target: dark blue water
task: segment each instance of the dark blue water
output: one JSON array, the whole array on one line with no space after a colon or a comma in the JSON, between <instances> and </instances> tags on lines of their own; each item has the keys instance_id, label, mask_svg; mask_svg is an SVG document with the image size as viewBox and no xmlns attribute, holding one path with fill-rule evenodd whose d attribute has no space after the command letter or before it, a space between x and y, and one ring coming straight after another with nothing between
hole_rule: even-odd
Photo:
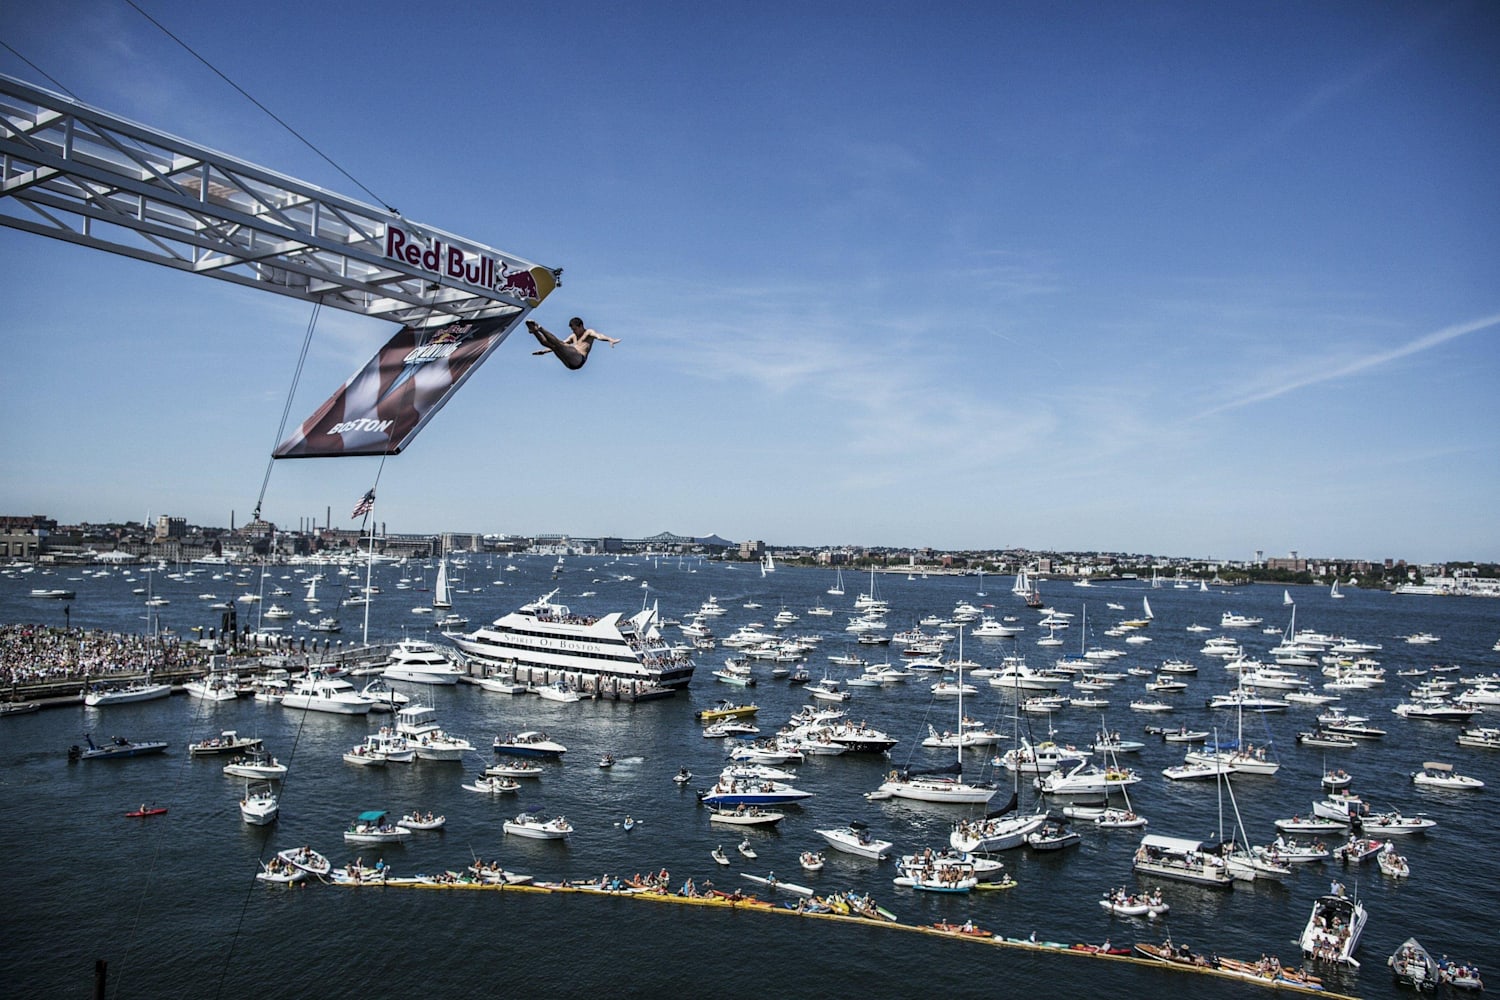
<instances>
[{"instance_id":1,"label":"dark blue water","mask_svg":"<svg viewBox=\"0 0 1500 1000\"><path fill-rule=\"evenodd\" d=\"M371 723L242 701L214 706L183 696L144 705L54 710L0 721L0 801L10 853L4 993L37 997L76 996L89 988L95 959L108 959L112 997L364 996L385 989L441 996L526 991L548 996L606 990L630 995L754 982L753 990L860 996L991 996L1007 987L1072 995L1105 990L1132 997L1167 988L1187 997L1263 996L1256 987L1111 963L974 945L868 926L596 897L333 888L271 890L253 881L257 860L285 847L308 843L340 863L380 856L400 875L463 868L476 856L551 880L659 870L736 887L738 872L776 873L820 890L866 890L908 924L969 920L1003 934L1069 943L1174 939L1224 956L1297 958L1295 942L1313 901L1335 876L1356 888L1371 915L1359 953L1364 968L1329 981L1346 994L1394 996L1384 959L1408 935L1441 952L1495 966L1500 874L1483 860L1500 849L1500 754L1456 747L1457 726L1407 721L1390 713L1404 691L1396 669L1454 662L1468 675L1499 670L1500 601L1393 596L1351 589L1337 602L1322 588L1293 588L1300 626L1383 644L1386 688L1345 694L1343 704L1390 731L1386 740L1347 751L1300 750L1294 733L1313 726L1313 708L1245 720L1246 738L1274 743L1284 767L1275 777L1236 776L1233 791L1252 842L1274 839L1273 819L1309 810L1325 763L1346 767L1374 807L1427 812L1440 826L1398 845L1412 865L1410 882L1397 883L1366 867L1302 866L1283 884L1257 882L1225 892L1167 883L1168 920L1112 919L1096 902L1109 886L1136 884L1129 865L1138 834L1087 830L1082 846L1059 854L1005 853L1016 889L945 898L892 887L893 867L831 853L823 873L800 872L798 853L823 846L813 829L861 820L902 850L943 845L957 809L865 800L891 761L854 755L807 760L796 783L817 794L772 832L751 832L758 860L734 855L735 833L711 826L693 794L722 766L724 743L702 738L692 713L721 697L755 700L768 733L810 698L767 675L749 692L719 684L709 675L727 651L702 654L689 696L638 705L588 702L564 705L459 686L434 693L442 722L484 751L496 733L540 727L571 749L517 797L482 797L458 787L483 761L355 769L339 757ZM553 588L578 612L635 611L647 600L682 618L712 593L729 609L714 632L825 603L836 618L804 617L788 631L827 634L809 669L841 676L825 657L856 649L845 612L870 577L846 573L846 597L826 596L833 573L785 567L764 578L756 568L686 560L570 558L555 581L552 558L471 561L456 605L478 624ZM1101 623L1127 616L1104 605L1121 602L1133 617L1148 592L1156 620L1117 668L1185 657L1201 666L1170 718L1130 712L1144 679L1132 678L1108 693L1107 725L1147 743L1130 763L1147 777L1130 795L1156 834L1211 839L1220 828L1220 798L1213 783L1172 785L1158 772L1181 761L1182 748L1140 735L1148 722L1233 729L1234 716L1201 707L1231 679L1186 625L1215 625L1226 608L1287 624L1281 586L1198 593L1125 582L1086 589L1044 584L1055 606ZM141 582L63 572L0 577L0 621L62 624L62 607L25 597L30 587L70 586L72 625L143 631ZM276 827L251 830L237 816L242 783L220 774L221 762L189 759L185 744L229 728L258 736L291 767ZM952 577L880 576L895 630L968 599L1030 625L1018 646L1038 666L1057 656L1035 646L1034 618L997 578ZM946 754L917 747L928 723L949 729L957 706L927 697L928 674L900 686L856 690L848 712L901 738L893 763L944 762ZM160 621L183 635L218 622L198 593L229 597L260 586L253 576L212 582L206 570L178 582L156 574L152 590L170 598ZM345 847L340 832L358 811L429 809L448 815L447 828L386 849ZM406 568L378 567L370 637L421 634L426 619L410 612L429 595L394 588ZM166 757L69 765L65 750L85 732L172 741ZM569 816L577 829L569 845L505 838L499 825L529 804ZM1478 793L1419 792L1408 776L1426 760L1446 760L1490 785ZM1088 743L1100 714L1071 710L1051 719L1060 741ZM1011 732L1011 711L985 685L964 710ZM293 591L277 601L301 611L303 583L281 568L265 581ZM1011 642L967 640L965 655L995 665ZM170 806L167 816L139 821L120 815L147 800ZM1423 630L1442 637L1435 646L1409 646L1396 637ZM1277 637L1240 630L1251 652L1271 646ZM703 779L681 790L670 778L683 765ZM734 862L722 869L708 855L722 843ZM358 635L357 617L345 608L346 640ZM619 760L609 771L595 765L606 750ZM617 825L628 813L640 824L628 834Z\"/></svg>"}]
</instances>

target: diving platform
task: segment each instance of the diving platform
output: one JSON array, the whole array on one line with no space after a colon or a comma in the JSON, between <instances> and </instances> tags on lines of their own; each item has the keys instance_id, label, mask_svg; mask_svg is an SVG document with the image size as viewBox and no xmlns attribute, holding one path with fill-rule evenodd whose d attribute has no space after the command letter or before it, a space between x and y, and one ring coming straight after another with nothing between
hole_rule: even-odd
<instances>
[{"instance_id":1,"label":"diving platform","mask_svg":"<svg viewBox=\"0 0 1500 1000\"><path fill-rule=\"evenodd\" d=\"M517 317L535 307L559 284L561 272L403 217L394 209L362 203L0 74L0 225L409 326L427 327L459 320Z\"/></svg>"}]
</instances>

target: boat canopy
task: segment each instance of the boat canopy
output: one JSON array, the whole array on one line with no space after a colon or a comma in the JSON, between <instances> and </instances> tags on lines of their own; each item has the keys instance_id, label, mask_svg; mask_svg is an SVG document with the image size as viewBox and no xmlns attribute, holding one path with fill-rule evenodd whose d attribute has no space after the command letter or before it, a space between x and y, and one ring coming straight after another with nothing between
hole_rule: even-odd
<instances>
[{"instance_id":1,"label":"boat canopy","mask_svg":"<svg viewBox=\"0 0 1500 1000\"><path fill-rule=\"evenodd\" d=\"M360 813L357 820L362 823L380 823L384 821L387 815L386 810L373 810Z\"/></svg>"},{"instance_id":2,"label":"boat canopy","mask_svg":"<svg viewBox=\"0 0 1500 1000\"><path fill-rule=\"evenodd\" d=\"M1202 841L1148 834L1142 838L1141 847L1154 848L1166 853L1181 854L1203 850Z\"/></svg>"},{"instance_id":3,"label":"boat canopy","mask_svg":"<svg viewBox=\"0 0 1500 1000\"><path fill-rule=\"evenodd\" d=\"M1435 771L1450 772L1453 770L1453 765L1441 762L1429 761L1423 764L1424 769Z\"/></svg>"}]
</instances>

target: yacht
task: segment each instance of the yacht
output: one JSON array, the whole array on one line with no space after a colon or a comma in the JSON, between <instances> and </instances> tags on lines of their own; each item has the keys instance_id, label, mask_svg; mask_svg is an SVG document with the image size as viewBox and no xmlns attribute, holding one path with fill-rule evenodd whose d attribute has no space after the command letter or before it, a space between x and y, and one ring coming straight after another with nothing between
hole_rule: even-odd
<instances>
[{"instance_id":1,"label":"yacht","mask_svg":"<svg viewBox=\"0 0 1500 1000\"><path fill-rule=\"evenodd\" d=\"M365 715L370 712L373 700L362 695L354 689L353 684L343 679L311 674L298 681L283 697L281 704L286 708L319 711L337 714Z\"/></svg>"},{"instance_id":2,"label":"yacht","mask_svg":"<svg viewBox=\"0 0 1500 1000\"><path fill-rule=\"evenodd\" d=\"M396 734L405 738L407 745L415 751L417 757L424 760L449 761L461 761L467 752L474 750L472 744L466 739L444 732L437 723L435 709L430 706L413 704L396 711Z\"/></svg>"},{"instance_id":3,"label":"yacht","mask_svg":"<svg viewBox=\"0 0 1500 1000\"><path fill-rule=\"evenodd\" d=\"M172 692L170 684L152 682L148 675L147 679L134 681L124 685L98 684L87 690L83 697L85 705L92 707L168 698Z\"/></svg>"},{"instance_id":4,"label":"yacht","mask_svg":"<svg viewBox=\"0 0 1500 1000\"><path fill-rule=\"evenodd\" d=\"M627 700L670 694L688 686L696 666L691 658L667 645L658 628L653 610L645 609L628 618L618 611L599 618L574 614L565 606L553 601L555 590L471 633L444 633L465 655L479 661L487 670L495 670L539 686L563 680L576 689Z\"/></svg>"},{"instance_id":5,"label":"yacht","mask_svg":"<svg viewBox=\"0 0 1500 1000\"><path fill-rule=\"evenodd\" d=\"M387 679L412 681L420 683L450 685L456 684L462 673L461 668L447 655L431 643L423 640L403 638L391 652L389 660L382 674Z\"/></svg>"}]
</instances>

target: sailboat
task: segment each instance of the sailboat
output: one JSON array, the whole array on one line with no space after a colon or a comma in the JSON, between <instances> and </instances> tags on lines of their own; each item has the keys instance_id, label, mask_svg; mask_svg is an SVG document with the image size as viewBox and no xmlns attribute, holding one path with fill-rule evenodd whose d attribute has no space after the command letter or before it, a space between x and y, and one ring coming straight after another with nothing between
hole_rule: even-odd
<instances>
[{"instance_id":1,"label":"sailboat","mask_svg":"<svg viewBox=\"0 0 1500 1000\"><path fill-rule=\"evenodd\" d=\"M838 568L835 585L827 589L826 593L835 596L843 596L845 592L841 568Z\"/></svg>"},{"instance_id":2,"label":"sailboat","mask_svg":"<svg viewBox=\"0 0 1500 1000\"><path fill-rule=\"evenodd\" d=\"M1149 625L1154 616L1151 610L1148 597L1143 596L1143 617L1135 619L1124 620L1120 623L1120 627L1130 629L1136 629L1143 628Z\"/></svg>"},{"instance_id":3,"label":"sailboat","mask_svg":"<svg viewBox=\"0 0 1500 1000\"><path fill-rule=\"evenodd\" d=\"M892 770L876 792L871 793L871 798L886 798L893 797L924 802L967 804L988 803L998 791L993 784L971 784L963 782L962 765L963 748L961 739L955 747L956 759L952 766L938 771L916 772L905 770ZM962 659L957 662L958 718L958 732L963 731L963 692Z\"/></svg>"},{"instance_id":4,"label":"sailboat","mask_svg":"<svg viewBox=\"0 0 1500 1000\"><path fill-rule=\"evenodd\" d=\"M446 553L440 559L435 586L433 592L432 605L433 609L444 610L451 609L452 603L447 571Z\"/></svg>"},{"instance_id":5,"label":"sailboat","mask_svg":"<svg viewBox=\"0 0 1500 1000\"><path fill-rule=\"evenodd\" d=\"M1330 593L1330 599L1341 599L1345 596L1339 591L1339 585L1337 579L1335 578L1332 583Z\"/></svg>"},{"instance_id":6,"label":"sailboat","mask_svg":"<svg viewBox=\"0 0 1500 1000\"><path fill-rule=\"evenodd\" d=\"M1292 606L1294 602L1289 593L1290 590L1284 589L1283 596L1283 606Z\"/></svg>"},{"instance_id":7,"label":"sailboat","mask_svg":"<svg viewBox=\"0 0 1500 1000\"><path fill-rule=\"evenodd\" d=\"M1233 791L1233 786L1228 774L1220 773L1218 777L1219 785L1220 841L1223 842L1222 798L1224 789L1228 788L1235 819L1238 839L1231 842L1224 854L1226 869L1233 879L1243 881L1270 878L1281 878L1291 874L1291 869L1287 864L1250 845Z\"/></svg>"},{"instance_id":8,"label":"sailboat","mask_svg":"<svg viewBox=\"0 0 1500 1000\"><path fill-rule=\"evenodd\" d=\"M772 553L767 551L763 560L761 568L762 577L769 573L775 572L776 568Z\"/></svg>"}]
</instances>

